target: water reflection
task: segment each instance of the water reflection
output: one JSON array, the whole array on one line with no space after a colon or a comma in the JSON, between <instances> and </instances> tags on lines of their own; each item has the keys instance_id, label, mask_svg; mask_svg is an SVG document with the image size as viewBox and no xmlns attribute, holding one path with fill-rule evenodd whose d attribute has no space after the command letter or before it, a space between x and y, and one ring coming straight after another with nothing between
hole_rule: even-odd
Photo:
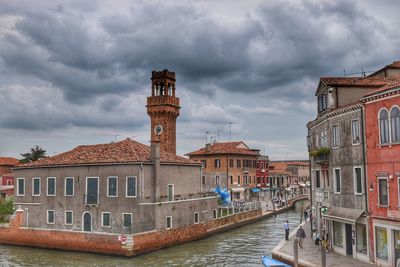
<instances>
[{"instance_id":1,"label":"water reflection","mask_svg":"<svg viewBox=\"0 0 400 267\"><path fill-rule=\"evenodd\" d=\"M260 266L261 258L262 255L270 255L272 250L284 236L283 223L288 220L292 230L299 223L301 214L299 210L292 210L279 215L275 218L271 218L205 239L146 254L130 259L126 258L91 254L29 248L14 246L6 246L0 245L0 266L116 266L226 266Z\"/></svg>"}]
</instances>

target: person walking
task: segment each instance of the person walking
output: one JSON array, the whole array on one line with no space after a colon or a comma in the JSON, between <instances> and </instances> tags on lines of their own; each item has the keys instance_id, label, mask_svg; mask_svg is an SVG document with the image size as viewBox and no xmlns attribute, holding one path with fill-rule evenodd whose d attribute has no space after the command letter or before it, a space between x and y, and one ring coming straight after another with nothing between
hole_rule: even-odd
<instances>
[{"instance_id":1,"label":"person walking","mask_svg":"<svg viewBox=\"0 0 400 267\"><path fill-rule=\"evenodd\" d=\"M289 236L289 226L288 219L284 225L285 233L285 240L288 241L289 239L288 240Z\"/></svg>"},{"instance_id":2,"label":"person walking","mask_svg":"<svg viewBox=\"0 0 400 267\"><path fill-rule=\"evenodd\" d=\"M304 221L306 222L308 218L308 214L307 210L304 210Z\"/></svg>"},{"instance_id":3,"label":"person walking","mask_svg":"<svg viewBox=\"0 0 400 267\"><path fill-rule=\"evenodd\" d=\"M297 237L300 248L302 248L304 238L306 238L306 235L304 230L300 224L299 228L296 233L296 237Z\"/></svg>"}]
</instances>

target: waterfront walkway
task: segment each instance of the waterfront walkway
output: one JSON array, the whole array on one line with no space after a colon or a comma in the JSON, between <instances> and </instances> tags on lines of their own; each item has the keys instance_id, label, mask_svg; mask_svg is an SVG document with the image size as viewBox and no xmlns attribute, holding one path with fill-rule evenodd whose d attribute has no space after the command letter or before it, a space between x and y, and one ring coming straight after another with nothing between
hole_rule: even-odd
<instances>
[{"instance_id":1,"label":"waterfront walkway","mask_svg":"<svg viewBox=\"0 0 400 267\"><path fill-rule=\"evenodd\" d=\"M321 266L321 254L320 247L316 246L311 236L310 229L310 222L308 221L303 227L306 233L306 238L303 244L303 248L299 248L299 265L302 266L317 267ZM330 251L326 255L326 266L355 267L364 267L375 266L358 260L356 260L349 256L344 256ZM282 240L277 247L275 247L272 253L274 257L287 260L293 263L293 242L295 238L295 234L297 229L296 229L290 233L289 241Z\"/></svg>"}]
</instances>

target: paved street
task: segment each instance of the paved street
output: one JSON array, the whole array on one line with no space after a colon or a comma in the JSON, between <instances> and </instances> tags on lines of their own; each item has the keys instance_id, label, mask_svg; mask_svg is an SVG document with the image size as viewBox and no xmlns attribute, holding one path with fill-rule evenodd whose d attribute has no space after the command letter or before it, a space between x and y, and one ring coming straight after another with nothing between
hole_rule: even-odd
<instances>
[{"instance_id":1,"label":"paved street","mask_svg":"<svg viewBox=\"0 0 400 267\"><path fill-rule=\"evenodd\" d=\"M309 220L303 227L306 233L306 238L303 244L303 249L299 248L299 262L301 265L314 267L321 266L321 253L319 247L317 247L311 237L310 229L310 225ZM352 257L343 256L337 253L329 252L326 257L327 261L327 266L336 266L345 267L349 266L356 267L363 267L374 266L374 265L353 259ZM296 229L290 233L289 241L282 240L279 245L275 248L273 253L278 253L281 257L293 259L293 242L295 238L295 234L297 229ZM283 225L282 228L282 239L283 237Z\"/></svg>"}]
</instances>

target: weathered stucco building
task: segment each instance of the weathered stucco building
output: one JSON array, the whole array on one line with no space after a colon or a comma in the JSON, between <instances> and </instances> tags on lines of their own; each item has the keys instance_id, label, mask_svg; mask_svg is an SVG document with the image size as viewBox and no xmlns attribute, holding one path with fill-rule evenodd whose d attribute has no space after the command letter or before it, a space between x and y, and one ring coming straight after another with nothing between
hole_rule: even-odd
<instances>
[{"instance_id":1,"label":"weathered stucco building","mask_svg":"<svg viewBox=\"0 0 400 267\"><path fill-rule=\"evenodd\" d=\"M18 166L14 170L16 182L15 204L24 210L24 226L34 228L109 233L133 234L156 230L178 228L214 220L217 207L217 198L214 193L210 194L201 191L201 164L179 156L175 155L176 118L179 114L179 99L175 97L175 73L165 70L152 73L152 95L148 99L147 111L151 118L151 147L139 143L129 139L109 144L79 146L70 151L34 162Z\"/></svg>"},{"instance_id":2,"label":"weathered stucco building","mask_svg":"<svg viewBox=\"0 0 400 267\"><path fill-rule=\"evenodd\" d=\"M211 192L219 185L228 188L231 192L232 200L248 200L251 195L251 191L258 191L255 193L260 193L260 189L257 187L256 170L257 160L259 156L259 150L251 149L243 142L218 142L220 143L207 144L205 147L193 152L187 154L191 159L202 163L203 168L202 175L202 179L201 183L203 192Z\"/></svg>"}]
</instances>

